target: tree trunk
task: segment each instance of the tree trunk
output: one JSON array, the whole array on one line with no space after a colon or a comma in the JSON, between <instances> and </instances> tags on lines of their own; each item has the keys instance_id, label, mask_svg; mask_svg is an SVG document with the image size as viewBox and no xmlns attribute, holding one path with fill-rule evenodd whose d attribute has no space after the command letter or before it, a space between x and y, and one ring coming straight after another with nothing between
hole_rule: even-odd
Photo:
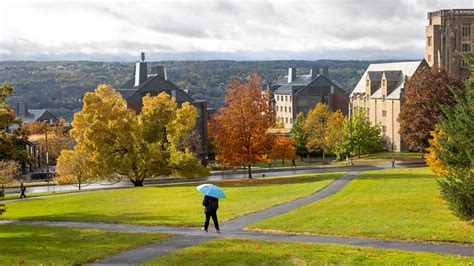
<instances>
[{"instance_id":1,"label":"tree trunk","mask_svg":"<svg viewBox=\"0 0 474 266\"><path fill-rule=\"evenodd\" d=\"M301 162L304 162L304 157L305 156L301 155Z\"/></svg>"},{"instance_id":2,"label":"tree trunk","mask_svg":"<svg viewBox=\"0 0 474 266\"><path fill-rule=\"evenodd\" d=\"M78 184L79 186L79 190L81 190L81 182L80 180Z\"/></svg>"},{"instance_id":3,"label":"tree trunk","mask_svg":"<svg viewBox=\"0 0 474 266\"><path fill-rule=\"evenodd\" d=\"M360 158L361 154L361 149L359 145L358 147L358 158Z\"/></svg>"},{"instance_id":4,"label":"tree trunk","mask_svg":"<svg viewBox=\"0 0 474 266\"><path fill-rule=\"evenodd\" d=\"M143 180L139 179L138 180L134 180L130 179L131 182L133 183L134 187L143 187Z\"/></svg>"},{"instance_id":5,"label":"tree trunk","mask_svg":"<svg viewBox=\"0 0 474 266\"><path fill-rule=\"evenodd\" d=\"M285 161L283 157L282 161L282 165L284 168L285 164Z\"/></svg>"},{"instance_id":6,"label":"tree trunk","mask_svg":"<svg viewBox=\"0 0 474 266\"><path fill-rule=\"evenodd\" d=\"M322 152L323 160L323 164L325 161L325 153L323 148Z\"/></svg>"},{"instance_id":7,"label":"tree trunk","mask_svg":"<svg viewBox=\"0 0 474 266\"><path fill-rule=\"evenodd\" d=\"M251 166L252 165L248 165L248 178L251 179L252 179Z\"/></svg>"}]
</instances>

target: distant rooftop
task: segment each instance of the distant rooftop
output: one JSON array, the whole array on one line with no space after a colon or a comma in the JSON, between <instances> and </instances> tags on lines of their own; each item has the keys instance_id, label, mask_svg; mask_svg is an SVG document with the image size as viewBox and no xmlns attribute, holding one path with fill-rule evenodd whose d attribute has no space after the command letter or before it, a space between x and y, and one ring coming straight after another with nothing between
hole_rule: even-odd
<instances>
[{"instance_id":1,"label":"distant rooftop","mask_svg":"<svg viewBox=\"0 0 474 266\"><path fill-rule=\"evenodd\" d=\"M430 17L441 16L461 16L465 15L469 16L470 15L474 15L474 9L442 9L444 10L440 10L431 12L428 13L428 19L432 18Z\"/></svg>"}]
</instances>

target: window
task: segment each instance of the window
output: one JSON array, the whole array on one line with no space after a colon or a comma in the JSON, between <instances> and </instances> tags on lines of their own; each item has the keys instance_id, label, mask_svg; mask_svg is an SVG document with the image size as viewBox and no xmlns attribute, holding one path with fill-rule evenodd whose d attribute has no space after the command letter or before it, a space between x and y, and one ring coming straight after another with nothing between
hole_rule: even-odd
<instances>
[{"instance_id":1,"label":"window","mask_svg":"<svg viewBox=\"0 0 474 266\"><path fill-rule=\"evenodd\" d=\"M385 87L386 85L386 81L384 78L382 81L382 86Z\"/></svg>"},{"instance_id":2,"label":"window","mask_svg":"<svg viewBox=\"0 0 474 266\"><path fill-rule=\"evenodd\" d=\"M285 95L285 101L288 101L288 96Z\"/></svg>"},{"instance_id":3,"label":"window","mask_svg":"<svg viewBox=\"0 0 474 266\"><path fill-rule=\"evenodd\" d=\"M386 100L386 96L384 95L382 95L382 101L385 101Z\"/></svg>"},{"instance_id":4,"label":"window","mask_svg":"<svg viewBox=\"0 0 474 266\"><path fill-rule=\"evenodd\" d=\"M289 112L291 113L291 107L287 107L289 108Z\"/></svg>"},{"instance_id":5,"label":"window","mask_svg":"<svg viewBox=\"0 0 474 266\"><path fill-rule=\"evenodd\" d=\"M386 110L382 110L382 117L386 117L387 113Z\"/></svg>"},{"instance_id":6,"label":"window","mask_svg":"<svg viewBox=\"0 0 474 266\"><path fill-rule=\"evenodd\" d=\"M462 59L461 58L460 63L461 68L469 68L469 64L465 61L467 60Z\"/></svg>"},{"instance_id":7,"label":"window","mask_svg":"<svg viewBox=\"0 0 474 266\"><path fill-rule=\"evenodd\" d=\"M287 107L285 105L284 110L286 113L287 111Z\"/></svg>"},{"instance_id":8,"label":"window","mask_svg":"<svg viewBox=\"0 0 474 266\"><path fill-rule=\"evenodd\" d=\"M427 38L427 46L431 46L432 44L432 37L430 36L428 37Z\"/></svg>"},{"instance_id":9,"label":"window","mask_svg":"<svg viewBox=\"0 0 474 266\"><path fill-rule=\"evenodd\" d=\"M385 133L386 131L386 126L382 126L382 132Z\"/></svg>"},{"instance_id":10,"label":"window","mask_svg":"<svg viewBox=\"0 0 474 266\"><path fill-rule=\"evenodd\" d=\"M289 100L291 103L292 100L292 96L289 96Z\"/></svg>"},{"instance_id":11,"label":"window","mask_svg":"<svg viewBox=\"0 0 474 266\"><path fill-rule=\"evenodd\" d=\"M291 117L290 119L290 124L294 123L293 122L293 119Z\"/></svg>"},{"instance_id":12,"label":"window","mask_svg":"<svg viewBox=\"0 0 474 266\"><path fill-rule=\"evenodd\" d=\"M288 117L286 117L285 120L286 123L288 123Z\"/></svg>"},{"instance_id":13,"label":"window","mask_svg":"<svg viewBox=\"0 0 474 266\"><path fill-rule=\"evenodd\" d=\"M280 106L280 111L283 112L283 106Z\"/></svg>"},{"instance_id":14,"label":"window","mask_svg":"<svg viewBox=\"0 0 474 266\"><path fill-rule=\"evenodd\" d=\"M462 52L470 52L471 50L471 44L467 43L463 43L462 46Z\"/></svg>"},{"instance_id":15,"label":"window","mask_svg":"<svg viewBox=\"0 0 474 266\"><path fill-rule=\"evenodd\" d=\"M471 29L471 25L469 24L463 24L462 27L462 37L466 37L466 38L470 37Z\"/></svg>"},{"instance_id":16,"label":"window","mask_svg":"<svg viewBox=\"0 0 474 266\"><path fill-rule=\"evenodd\" d=\"M432 56L430 55L427 56L428 62L431 62L432 60Z\"/></svg>"}]
</instances>

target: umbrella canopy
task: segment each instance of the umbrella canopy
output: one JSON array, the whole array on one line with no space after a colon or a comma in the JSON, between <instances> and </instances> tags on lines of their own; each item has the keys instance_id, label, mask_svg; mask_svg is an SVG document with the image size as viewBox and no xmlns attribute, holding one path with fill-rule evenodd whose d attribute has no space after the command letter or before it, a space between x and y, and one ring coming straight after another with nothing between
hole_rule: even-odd
<instances>
[{"instance_id":1,"label":"umbrella canopy","mask_svg":"<svg viewBox=\"0 0 474 266\"><path fill-rule=\"evenodd\" d=\"M210 196L216 198L226 198L225 194L224 193L221 188L215 185L211 184L203 184L196 187L196 189L202 193L207 196Z\"/></svg>"}]
</instances>

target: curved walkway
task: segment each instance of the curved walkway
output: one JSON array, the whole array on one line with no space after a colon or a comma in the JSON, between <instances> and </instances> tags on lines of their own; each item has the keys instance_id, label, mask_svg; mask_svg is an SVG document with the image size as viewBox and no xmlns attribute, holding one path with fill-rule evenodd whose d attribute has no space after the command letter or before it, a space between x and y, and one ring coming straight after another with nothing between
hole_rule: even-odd
<instances>
[{"instance_id":1,"label":"curved walkway","mask_svg":"<svg viewBox=\"0 0 474 266\"><path fill-rule=\"evenodd\" d=\"M329 196L336 193L357 176L361 172L350 172L317 192L305 197L231 220L222 224L222 234L217 234L210 229L210 233L206 233L196 228L185 228L165 226L144 226L120 224L113 224L78 222L25 221L4 221L0 223L21 224L44 226L52 226L86 228L122 231L167 233L176 235L171 239L119 253L94 263L98 265L105 264L135 264L147 262L154 258L215 238L230 238L294 242L300 242L330 244L338 244L418 252L426 252L466 256L474 256L474 246L466 244L435 242L427 242L379 239L354 237L322 236L290 234L270 234L244 231L245 227L256 222L285 213Z\"/></svg>"}]
</instances>

